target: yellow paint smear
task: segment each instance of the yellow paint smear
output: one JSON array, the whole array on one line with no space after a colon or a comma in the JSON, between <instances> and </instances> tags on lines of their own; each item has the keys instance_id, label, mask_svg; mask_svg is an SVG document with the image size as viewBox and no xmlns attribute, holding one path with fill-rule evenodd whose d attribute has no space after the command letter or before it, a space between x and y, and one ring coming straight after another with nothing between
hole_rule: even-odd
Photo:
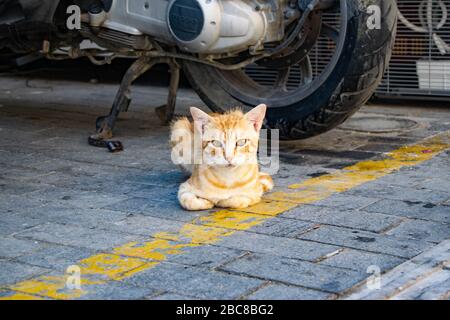
<instances>
[{"instance_id":1,"label":"yellow paint smear","mask_svg":"<svg viewBox=\"0 0 450 320\"><path fill-rule=\"evenodd\" d=\"M9 300L11 301L16 300L20 301L31 300L44 300L44 298L39 297L26 294L19 293L15 293L11 295L6 297L0 297L0 300Z\"/></svg>"},{"instance_id":2,"label":"yellow paint smear","mask_svg":"<svg viewBox=\"0 0 450 320\"><path fill-rule=\"evenodd\" d=\"M10 286L11 290L18 292L18 294L23 294L39 296L46 297L53 299L75 299L80 297L87 293L86 291L82 290L70 290L66 287L67 277L65 276L39 276L37 278L20 282L14 285ZM82 280L82 286L83 284L83 278ZM17 298L17 295L14 296Z\"/></svg>"},{"instance_id":3,"label":"yellow paint smear","mask_svg":"<svg viewBox=\"0 0 450 320\"><path fill-rule=\"evenodd\" d=\"M297 205L293 203L288 202L280 201L269 200L265 198L260 203L248 208L241 210L241 211L245 212L271 216L276 216L291 209L296 207Z\"/></svg>"},{"instance_id":4,"label":"yellow paint smear","mask_svg":"<svg viewBox=\"0 0 450 320\"><path fill-rule=\"evenodd\" d=\"M237 211L226 210L222 210L206 216L199 218L196 222L202 225L218 228L222 228L234 230L247 230L256 225L260 224L269 218L267 215L263 215L243 212Z\"/></svg>"},{"instance_id":5,"label":"yellow paint smear","mask_svg":"<svg viewBox=\"0 0 450 320\"><path fill-rule=\"evenodd\" d=\"M119 281L151 268L168 259L169 255L176 255L184 253L185 249L215 243L226 237L233 235L237 230L247 230L273 217L298 206L323 200L333 194L343 192L391 173L403 167L414 166L430 159L441 152L450 148L450 132L446 132L437 136L427 139L416 145L406 146L387 154L383 159L364 161L345 168L335 173L309 179L301 183L288 186L293 191L285 192L275 192L267 195L261 203L244 210L220 210L199 218L182 226L177 232L162 232L155 234L151 240L147 241L128 243L114 249L109 253L98 254L77 262L81 268L82 284L82 290L67 290L66 285L67 275L53 276L40 276L30 280L23 281L5 288L15 293L1 299L38 299L42 298L63 299L78 299L97 287L110 281Z\"/></svg>"},{"instance_id":6,"label":"yellow paint smear","mask_svg":"<svg viewBox=\"0 0 450 320\"><path fill-rule=\"evenodd\" d=\"M119 254L125 256L135 257L152 260L159 261L163 261L167 259L168 255L173 255L182 253L182 249L189 247L196 246L195 244L191 243L175 243L172 241L162 239L158 239L153 241L141 243L137 242L126 244L124 246L114 249L114 253Z\"/></svg>"},{"instance_id":7,"label":"yellow paint smear","mask_svg":"<svg viewBox=\"0 0 450 320\"><path fill-rule=\"evenodd\" d=\"M89 279L89 284L101 284L109 280L120 280L131 276L139 271L147 269L154 264L142 260L128 257L124 257L113 254L98 254L80 261L79 264L81 268L82 279Z\"/></svg>"}]
</instances>

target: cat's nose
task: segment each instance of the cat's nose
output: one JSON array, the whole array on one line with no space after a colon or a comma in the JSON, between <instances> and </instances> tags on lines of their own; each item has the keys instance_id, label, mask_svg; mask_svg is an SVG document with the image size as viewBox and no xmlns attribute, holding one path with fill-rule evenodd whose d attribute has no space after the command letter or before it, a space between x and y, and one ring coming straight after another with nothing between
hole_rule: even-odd
<instances>
[{"instance_id":1,"label":"cat's nose","mask_svg":"<svg viewBox=\"0 0 450 320\"><path fill-rule=\"evenodd\" d=\"M231 164L231 163L233 159L233 157L229 156L226 157L227 162Z\"/></svg>"}]
</instances>

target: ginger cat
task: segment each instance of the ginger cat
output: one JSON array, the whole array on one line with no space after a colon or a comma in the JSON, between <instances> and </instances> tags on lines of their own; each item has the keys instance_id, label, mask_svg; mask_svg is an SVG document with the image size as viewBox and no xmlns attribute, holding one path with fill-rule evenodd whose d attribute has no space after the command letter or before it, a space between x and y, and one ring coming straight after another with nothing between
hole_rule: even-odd
<instances>
[{"instance_id":1,"label":"ginger cat","mask_svg":"<svg viewBox=\"0 0 450 320\"><path fill-rule=\"evenodd\" d=\"M193 211L210 209L216 207L241 209L259 203L263 194L272 189L274 185L270 175L260 172L257 157L259 135L267 109L266 105L260 105L246 114L237 109L223 114L215 114L209 115L197 108L191 107L191 114L195 123L190 122L187 118L183 118L173 123L171 130L172 160L192 174L189 180L182 184L179 189L178 198L181 205L184 209Z\"/></svg>"}]
</instances>

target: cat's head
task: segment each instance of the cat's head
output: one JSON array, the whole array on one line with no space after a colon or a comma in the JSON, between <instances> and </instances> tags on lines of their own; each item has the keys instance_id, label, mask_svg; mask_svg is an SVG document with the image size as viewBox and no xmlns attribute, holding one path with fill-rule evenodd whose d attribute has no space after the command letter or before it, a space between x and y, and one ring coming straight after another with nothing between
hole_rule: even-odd
<instances>
[{"instance_id":1,"label":"cat's head","mask_svg":"<svg viewBox=\"0 0 450 320\"><path fill-rule=\"evenodd\" d=\"M233 167L248 164L257 164L257 154L260 130L261 130L267 109L266 105L260 105L255 108L246 114L238 109L230 111L224 114L215 114L209 115L197 108L193 107L190 109L194 120L196 134L200 134L202 151L202 163L213 166Z\"/></svg>"}]
</instances>

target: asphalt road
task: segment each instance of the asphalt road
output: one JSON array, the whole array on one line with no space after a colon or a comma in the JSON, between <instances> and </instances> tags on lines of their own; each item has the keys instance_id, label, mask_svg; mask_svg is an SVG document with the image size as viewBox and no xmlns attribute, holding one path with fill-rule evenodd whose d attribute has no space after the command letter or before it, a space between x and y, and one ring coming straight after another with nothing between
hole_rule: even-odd
<instances>
[{"instance_id":1,"label":"asphalt road","mask_svg":"<svg viewBox=\"0 0 450 320\"><path fill-rule=\"evenodd\" d=\"M176 201L177 186L187 178L171 163L168 142L168 128L160 125L153 108L165 103L166 88L146 84L135 87L133 107L118 122L116 136L125 146L125 152L114 154L88 146L87 138L94 130L94 119L108 111L117 89L115 81L89 80L90 76L69 80L25 74L21 76L2 76L0 82L0 299L307 299L368 298L377 293L377 298L448 298L450 279L448 268L450 245L450 108L430 104L416 105L373 105L365 107L346 124L320 137L298 142L280 143L280 167L275 176L276 188L262 204L244 211L214 210L195 213L183 211ZM180 90L177 113L186 114L188 105L203 106L196 95L187 88ZM408 279L395 276L408 269ZM77 287L78 271L82 287ZM406 282L411 285L398 290Z\"/></svg>"}]
</instances>

